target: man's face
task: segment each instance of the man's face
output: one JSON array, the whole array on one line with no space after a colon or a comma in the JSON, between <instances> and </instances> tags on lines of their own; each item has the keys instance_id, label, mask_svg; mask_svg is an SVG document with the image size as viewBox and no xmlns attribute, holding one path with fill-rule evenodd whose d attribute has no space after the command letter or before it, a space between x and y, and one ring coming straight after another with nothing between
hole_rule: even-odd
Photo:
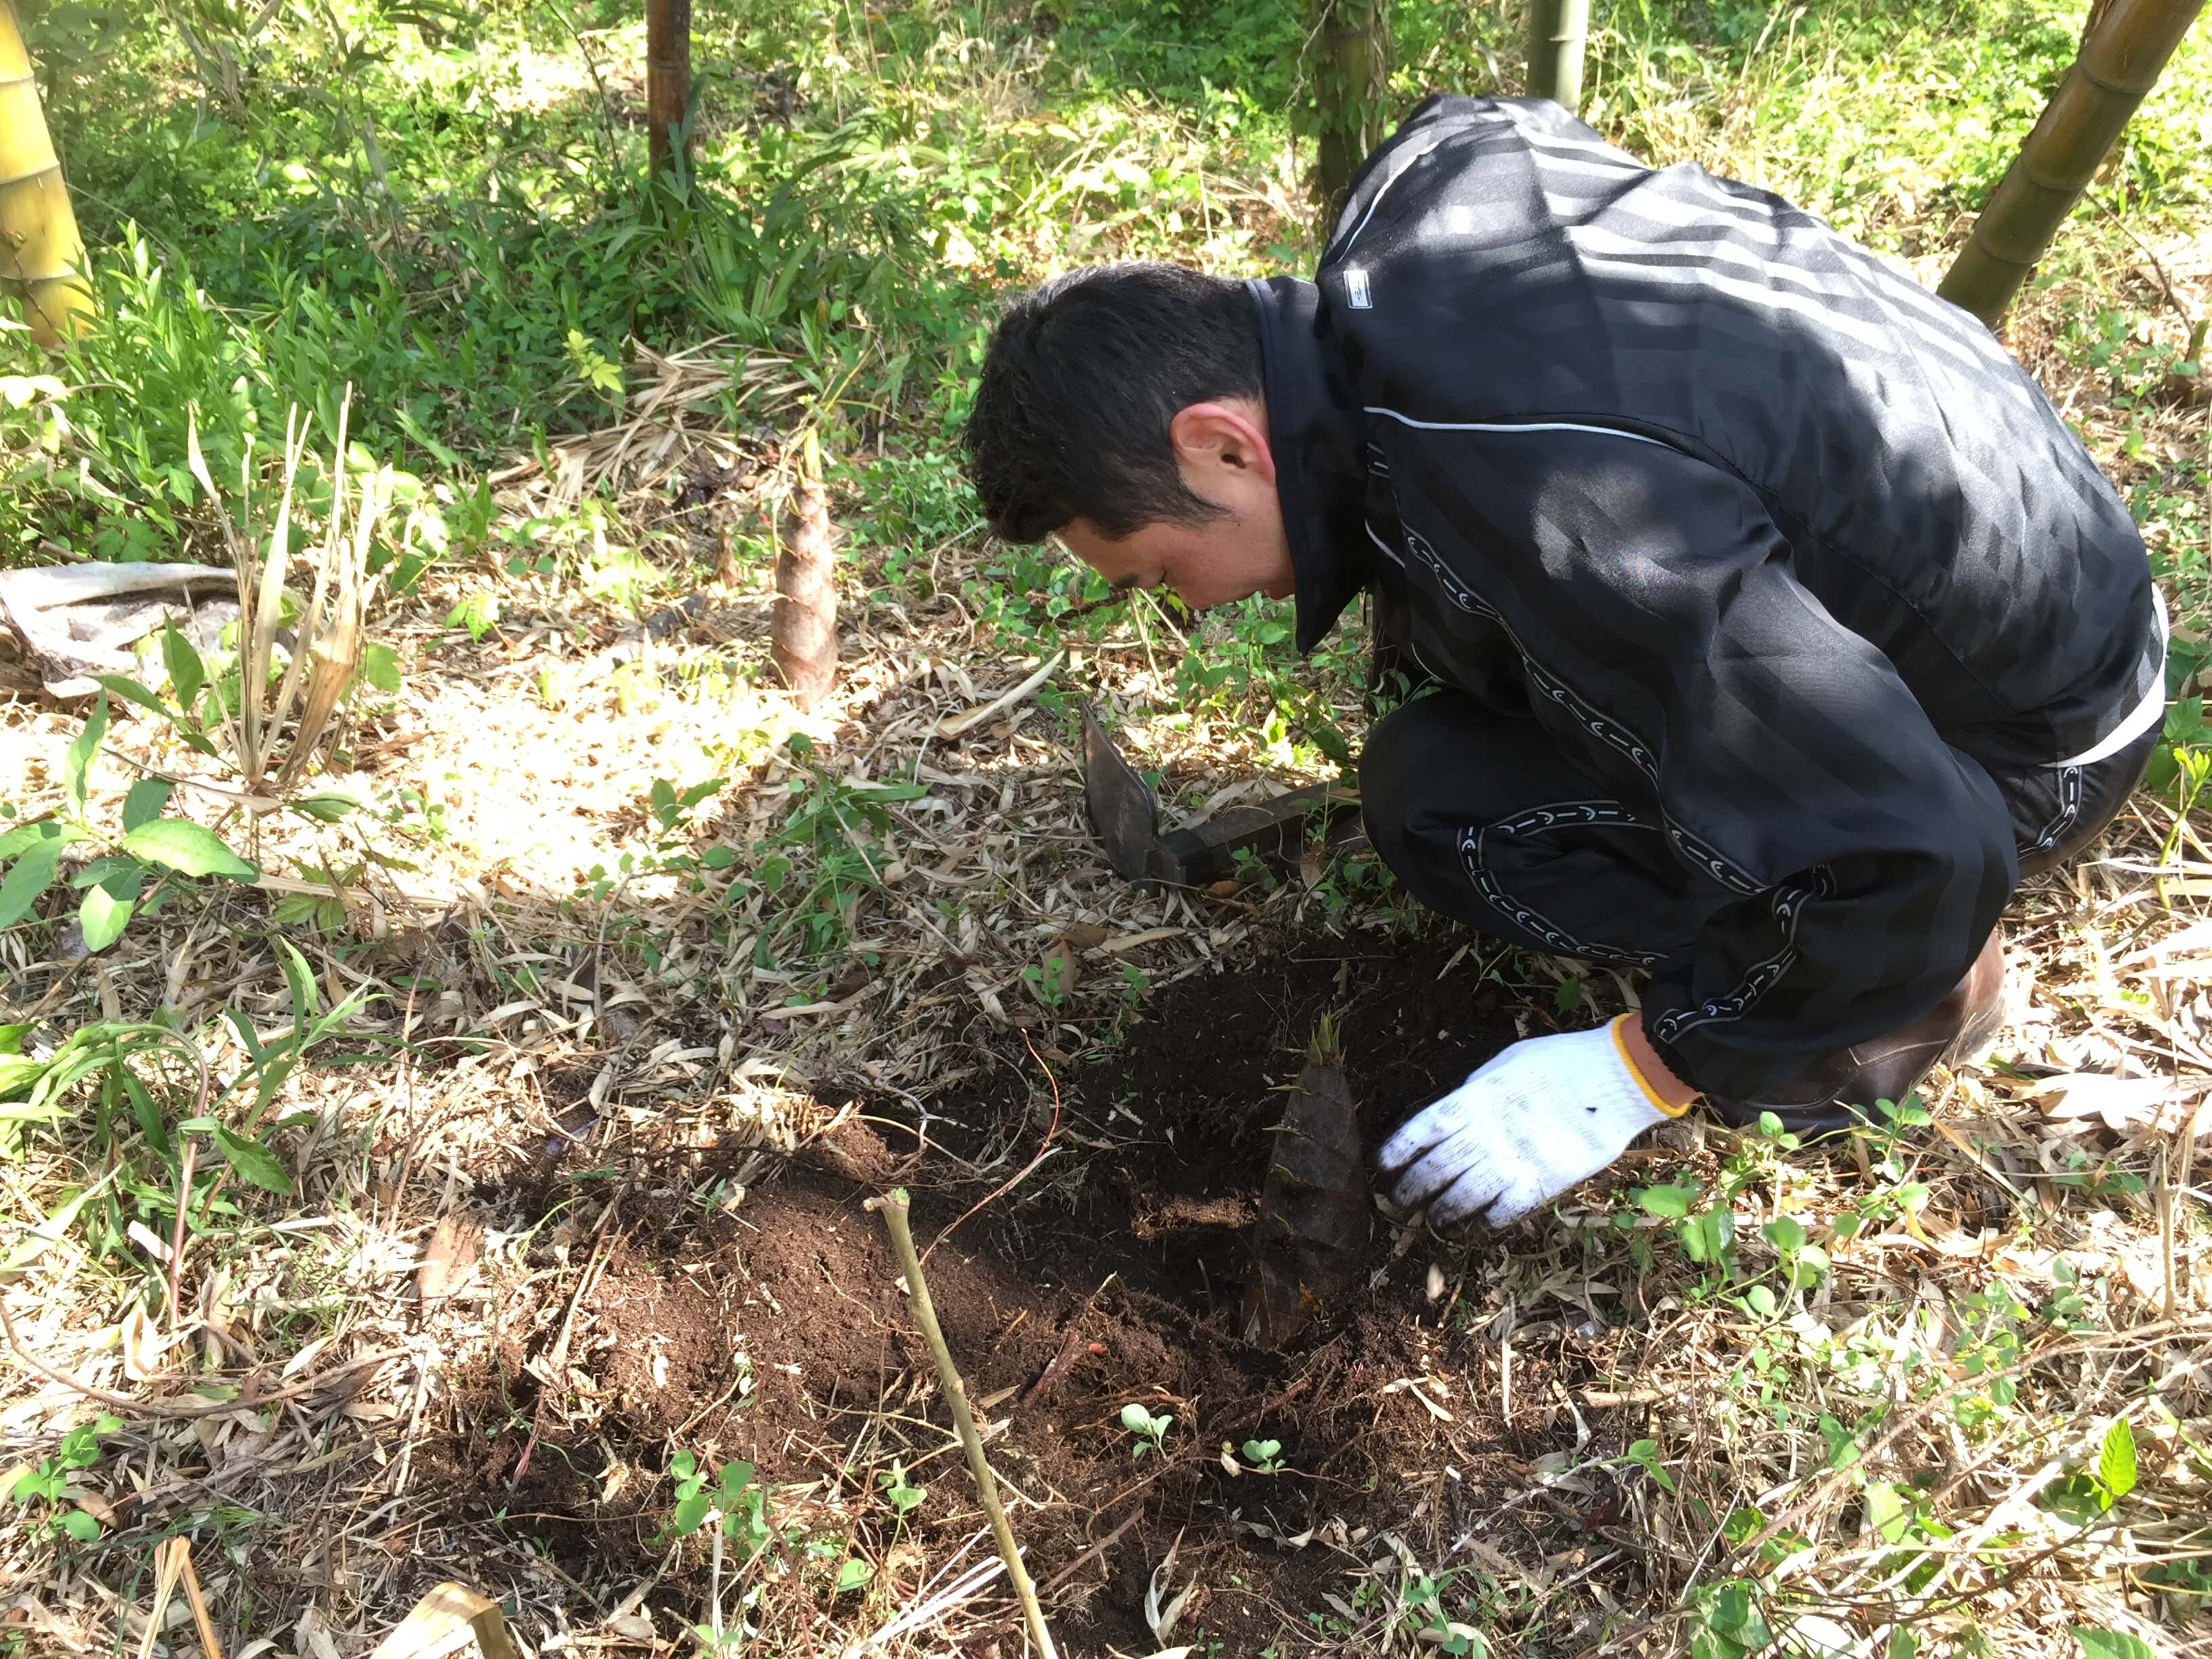
<instances>
[{"instance_id":1,"label":"man's face","mask_svg":"<svg viewBox=\"0 0 2212 1659\"><path fill-rule=\"evenodd\" d=\"M1086 520L1077 519L1058 532L1063 544L1110 581L1143 586L1169 586L1194 611L1228 603L1257 593L1284 599L1293 592L1292 568L1275 485L1275 469L1266 436L1265 409L1248 399L1233 398L1188 407L1176 415L1170 430L1186 486L1221 511L1196 526L1155 522L1119 539L1109 539Z\"/></svg>"}]
</instances>

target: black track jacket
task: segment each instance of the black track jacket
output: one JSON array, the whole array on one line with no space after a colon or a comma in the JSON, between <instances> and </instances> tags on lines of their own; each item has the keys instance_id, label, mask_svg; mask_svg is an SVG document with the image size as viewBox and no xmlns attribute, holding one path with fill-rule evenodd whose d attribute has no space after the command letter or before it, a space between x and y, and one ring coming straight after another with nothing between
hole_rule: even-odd
<instances>
[{"instance_id":1,"label":"black track jacket","mask_svg":"<svg viewBox=\"0 0 2212 1659\"><path fill-rule=\"evenodd\" d=\"M1820 1054L1887 1030L1935 1006L1967 968L2018 879L2008 817L1986 769L2047 764L2090 751L2153 693L2164 657L2145 551L2128 512L2033 382L1980 325L1784 201L1686 164L1650 170L1547 101L1434 97L1363 166L1313 285L1285 277L1251 284L1262 319L1269 424L1296 573L1298 647L1310 651L1364 586L1407 600L1419 662L1509 718L1534 719L1621 799L1656 805L1674 854L1731 895L1692 944L1653 966L1644 1026L1669 1066L1709 1093L1751 1100Z\"/></svg>"}]
</instances>

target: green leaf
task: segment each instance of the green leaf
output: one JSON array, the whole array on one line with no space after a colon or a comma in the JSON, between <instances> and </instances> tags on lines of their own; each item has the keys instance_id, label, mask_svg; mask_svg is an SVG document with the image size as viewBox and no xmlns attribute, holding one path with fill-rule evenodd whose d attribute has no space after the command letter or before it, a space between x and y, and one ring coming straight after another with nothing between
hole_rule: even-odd
<instances>
[{"instance_id":1,"label":"green leaf","mask_svg":"<svg viewBox=\"0 0 2212 1659\"><path fill-rule=\"evenodd\" d=\"M867 1561L858 1559L848 1559L841 1564L836 1578L836 1589L837 1594L846 1594L863 1588L872 1581L874 1576L874 1570Z\"/></svg>"},{"instance_id":2,"label":"green leaf","mask_svg":"<svg viewBox=\"0 0 2212 1659\"><path fill-rule=\"evenodd\" d=\"M128 873L142 872L145 866L138 860L124 854L107 854L91 860L70 878L70 885L80 890L106 883Z\"/></svg>"},{"instance_id":3,"label":"green leaf","mask_svg":"<svg viewBox=\"0 0 2212 1659\"><path fill-rule=\"evenodd\" d=\"M52 818L42 818L0 835L0 863L13 859L43 842L53 842L61 847L87 837L85 832Z\"/></svg>"},{"instance_id":4,"label":"green leaf","mask_svg":"<svg viewBox=\"0 0 2212 1659\"><path fill-rule=\"evenodd\" d=\"M684 1498L677 1504L672 1521L672 1529L680 1535L688 1535L698 1530L712 1507L712 1499L703 1492Z\"/></svg>"},{"instance_id":5,"label":"green leaf","mask_svg":"<svg viewBox=\"0 0 2212 1659\"><path fill-rule=\"evenodd\" d=\"M98 1539L101 1530L99 1522L82 1508L75 1508L61 1516L59 1524L65 1534L76 1542L89 1543Z\"/></svg>"},{"instance_id":6,"label":"green leaf","mask_svg":"<svg viewBox=\"0 0 2212 1659\"><path fill-rule=\"evenodd\" d=\"M1844 1469L1860 1462L1863 1453L1855 1436L1832 1415L1822 1414L1818 1420L1818 1427L1828 1447L1830 1469Z\"/></svg>"},{"instance_id":7,"label":"green leaf","mask_svg":"<svg viewBox=\"0 0 2212 1659\"><path fill-rule=\"evenodd\" d=\"M1901 1540L1910 1519L1909 1495L1893 1484L1869 1480L1865 1490L1865 1516L1867 1527L1887 1542L1894 1543Z\"/></svg>"},{"instance_id":8,"label":"green leaf","mask_svg":"<svg viewBox=\"0 0 2212 1659\"><path fill-rule=\"evenodd\" d=\"M1747 1291L1745 1299L1753 1310L1761 1317L1770 1319L1775 1317L1778 1308L1778 1299L1771 1287L1764 1285L1755 1285Z\"/></svg>"},{"instance_id":9,"label":"green leaf","mask_svg":"<svg viewBox=\"0 0 2212 1659\"><path fill-rule=\"evenodd\" d=\"M1636 1195L1637 1203L1647 1214L1665 1218L1686 1218L1694 1193L1681 1186L1669 1184L1640 1189Z\"/></svg>"},{"instance_id":10,"label":"green leaf","mask_svg":"<svg viewBox=\"0 0 2212 1659\"><path fill-rule=\"evenodd\" d=\"M193 643L170 623L166 626L161 641L162 657L179 708L189 710L205 680L204 665Z\"/></svg>"},{"instance_id":11,"label":"green leaf","mask_svg":"<svg viewBox=\"0 0 2212 1659\"><path fill-rule=\"evenodd\" d=\"M1899 1626L1893 1627L1887 1644L1887 1659L1917 1659L1918 1646L1917 1637L1908 1626Z\"/></svg>"},{"instance_id":12,"label":"green leaf","mask_svg":"<svg viewBox=\"0 0 2212 1659\"><path fill-rule=\"evenodd\" d=\"M139 857L195 877L220 875L243 881L254 879L259 872L205 827L185 819L160 819L127 833L121 841L124 849Z\"/></svg>"},{"instance_id":13,"label":"green leaf","mask_svg":"<svg viewBox=\"0 0 2212 1659\"><path fill-rule=\"evenodd\" d=\"M2081 1647L2086 1659L2159 1659L2154 1650L2141 1639L2130 1634L2101 1629L2070 1626L2070 1630Z\"/></svg>"},{"instance_id":14,"label":"green leaf","mask_svg":"<svg viewBox=\"0 0 2212 1659\"><path fill-rule=\"evenodd\" d=\"M2098 1477L2110 1495L2115 1500L2128 1494L2136 1486L2137 1477L2137 1455L2130 1427L2124 1417L2114 1421L2105 1436L2098 1466Z\"/></svg>"},{"instance_id":15,"label":"green leaf","mask_svg":"<svg viewBox=\"0 0 2212 1659\"><path fill-rule=\"evenodd\" d=\"M290 1176L279 1159L258 1139L239 1135L218 1125L213 1131L213 1137L226 1158L243 1178L264 1189L289 1197L293 1190Z\"/></svg>"},{"instance_id":16,"label":"green leaf","mask_svg":"<svg viewBox=\"0 0 2212 1659\"><path fill-rule=\"evenodd\" d=\"M288 940L279 936L273 939L290 999L295 1027L302 1027L320 1011L320 1001L313 972L302 954Z\"/></svg>"},{"instance_id":17,"label":"green leaf","mask_svg":"<svg viewBox=\"0 0 2212 1659\"><path fill-rule=\"evenodd\" d=\"M1784 1215L1767 1224L1761 1231L1781 1253L1792 1254L1804 1248L1807 1239L1805 1229L1795 1218Z\"/></svg>"},{"instance_id":18,"label":"green leaf","mask_svg":"<svg viewBox=\"0 0 2212 1659\"><path fill-rule=\"evenodd\" d=\"M173 793L174 786L168 780L149 777L140 779L128 792L122 809L121 820L124 830L127 832L136 830L160 817Z\"/></svg>"},{"instance_id":19,"label":"green leaf","mask_svg":"<svg viewBox=\"0 0 2212 1659\"><path fill-rule=\"evenodd\" d=\"M372 642L362 648L361 676L373 689L389 694L396 694L400 690L401 684L397 653L391 646Z\"/></svg>"},{"instance_id":20,"label":"green leaf","mask_svg":"<svg viewBox=\"0 0 2212 1659\"><path fill-rule=\"evenodd\" d=\"M755 1466L749 1462L735 1461L722 1466L718 1474L718 1480L726 1503L734 1504L753 1480L756 1472Z\"/></svg>"},{"instance_id":21,"label":"green leaf","mask_svg":"<svg viewBox=\"0 0 2212 1659\"><path fill-rule=\"evenodd\" d=\"M1662 1488L1670 1492L1675 1490L1675 1483L1661 1462L1656 1441L1643 1438L1628 1446L1626 1455L1642 1468Z\"/></svg>"},{"instance_id":22,"label":"green leaf","mask_svg":"<svg viewBox=\"0 0 2212 1659\"><path fill-rule=\"evenodd\" d=\"M87 801L89 766L107 727L109 708L106 694L102 691L84 726L66 751L63 779L65 794L76 812L82 813Z\"/></svg>"},{"instance_id":23,"label":"green leaf","mask_svg":"<svg viewBox=\"0 0 2212 1659\"><path fill-rule=\"evenodd\" d=\"M322 792L295 799L288 803L290 810L314 821L334 824L361 807L362 803L352 796L338 792Z\"/></svg>"},{"instance_id":24,"label":"green leaf","mask_svg":"<svg viewBox=\"0 0 2212 1659\"><path fill-rule=\"evenodd\" d=\"M77 913L87 952L96 953L107 948L123 933L135 907L137 877L133 875L91 887L86 893ZM110 889L128 884L133 890L129 896L120 896Z\"/></svg>"},{"instance_id":25,"label":"green leaf","mask_svg":"<svg viewBox=\"0 0 2212 1659\"><path fill-rule=\"evenodd\" d=\"M17 858L0 884L0 928L14 925L27 914L35 900L53 883L63 842L57 838L38 842Z\"/></svg>"},{"instance_id":26,"label":"green leaf","mask_svg":"<svg viewBox=\"0 0 2212 1659\"><path fill-rule=\"evenodd\" d=\"M0 1024L0 1055L15 1055L21 1054L23 1039L33 1028L32 1022L12 1024Z\"/></svg>"},{"instance_id":27,"label":"green leaf","mask_svg":"<svg viewBox=\"0 0 2212 1659\"><path fill-rule=\"evenodd\" d=\"M97 675L90 678L111 694L137 705L175 726L182 741L197 752L214 757L219 751L188 715L173 708L133 681L123 676Z\"/></svg>"}]
</instances>

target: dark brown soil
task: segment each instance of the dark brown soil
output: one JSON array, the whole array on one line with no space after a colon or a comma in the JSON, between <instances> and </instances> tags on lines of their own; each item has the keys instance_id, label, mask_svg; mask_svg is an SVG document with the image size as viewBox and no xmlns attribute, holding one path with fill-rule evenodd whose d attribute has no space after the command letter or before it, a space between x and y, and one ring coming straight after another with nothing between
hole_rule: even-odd
<instances>
[{"instance_id":1,"label":"dark brown soil","mask_svg":"<svg viewBox=\"0 0 2212 1659\"><path fill-rule=\"evenodd\" d=\"M525 1533L568 1577L618 1597L660 1563L673 1451L751 1462L775 1492L777 1523L857 1540L880 1565L894 1605L977 1533L979 1511L869 1194L893 1178L907 1185L936 1310L1013 1499L1012 1520L1049 1607L1079 1651L1153 1650L1142 1615L1147 1579L1178 1538L1176 1583L1201 1584L1176 1639L1202 1626L1234 1653L1304 1630L1325 1580L1372 1529L1420 1530L1443 1556L1489 1481L1526 1487L1525 1445L1481 1411L1482 1337L1446 1327L1422 1292L1431 1251L1392 1255L1388 1229L1375 1227L1364 1283L1285 1353L1249 1346L1237 1328L1276 1088L1297 1075L1316 1019L1333 1017L1369 1140L1513 1038L1511 1019L1451 940L1333 943L1277 957L1238 976L1186 980L1156 996L1115 1053L1062 1076L1056 1126L1032 1060L965 1085L930 1132L940 1146L950 1123L1014 1148L984 1182L916 1146L915 1124L883 1111L782 1167L732 1211L708 1210L677 1189L627 1197L576 1313L563 1376L551 1370L566 1302L507 1304L501 1366L460 1388L446 1465L459 1503ZM1173 1419L1164 1455L1138 1454L1120 1414L1132 1401ZM896 1528L879 1492L895 1456L928 1498ZM689 1569L666 1576L645 1606L696 1619L700 1584ZM1283 1474L1231 1473L1222 1454L1252 1439L1280 1441ZM1516 1387L1537 1388L1557 1357L1516 1355ZM1405 1384L1449 1378L1446 1421ZM993 1190L1033 1155L1051 1128L1050 1156L1008 1193ZM1524 1511L1530 1527L1559 1528L1540 1504ZM571 1269L597 1241L568 1240ZM1568 1514L1574 1530L1607 1517Z\"/></svg>"}]
</instances>

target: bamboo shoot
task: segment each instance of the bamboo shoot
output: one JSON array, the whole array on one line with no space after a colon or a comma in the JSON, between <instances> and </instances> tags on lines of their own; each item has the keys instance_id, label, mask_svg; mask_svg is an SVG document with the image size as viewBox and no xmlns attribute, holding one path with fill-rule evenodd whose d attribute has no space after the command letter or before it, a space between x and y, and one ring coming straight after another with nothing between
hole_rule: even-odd
<instances>
[{"instance_id":1,"label":"bamboo shoot","mask_svg":"<svg viewBox=\"0 0 2212 1659\"><path fill-rule=\"evenodd\" d=\"M774 666L802 708L811 708L834 685L838 654L834 550L817 437L811 430L805 439L783 530L775 572L776 599L771 623L771 657Z\"/></svg>"}]
</instances>

